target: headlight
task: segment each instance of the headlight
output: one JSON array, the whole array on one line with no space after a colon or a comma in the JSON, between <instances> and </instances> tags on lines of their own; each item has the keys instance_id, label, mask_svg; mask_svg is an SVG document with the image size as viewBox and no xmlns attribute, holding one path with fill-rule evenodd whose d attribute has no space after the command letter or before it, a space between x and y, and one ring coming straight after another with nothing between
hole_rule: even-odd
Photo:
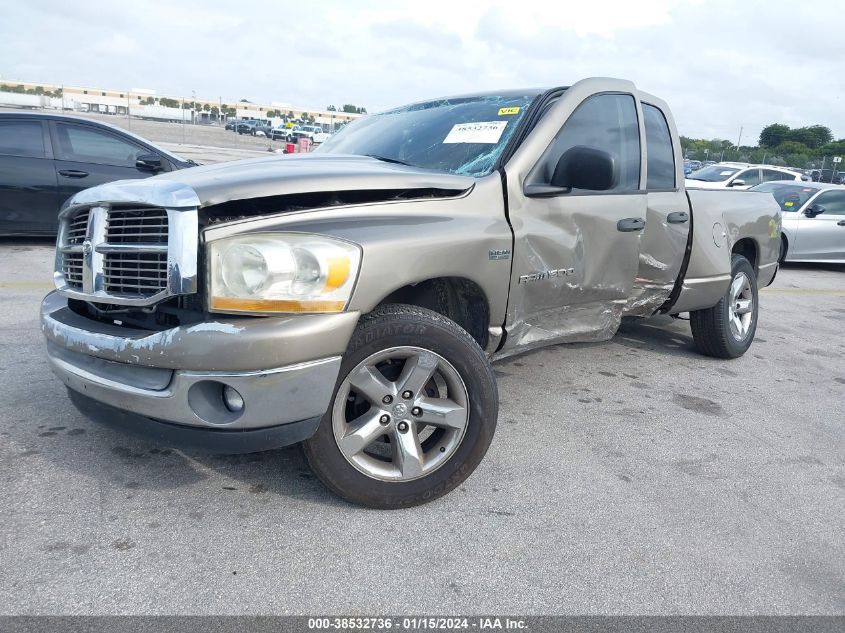
<instances>
[{"instance_id":1,"label":"headlight","mask_svg":"<svg viewBox=\"0 0 845 633\"><path fill-rule=\"evenodd\" d=\"M343 312L352 292L362 253L357 245L323 236L286 233L263 233L220 239L209 243L209 310L223 312L277 313L292 312Z\"/></svg>"}]
</instances>

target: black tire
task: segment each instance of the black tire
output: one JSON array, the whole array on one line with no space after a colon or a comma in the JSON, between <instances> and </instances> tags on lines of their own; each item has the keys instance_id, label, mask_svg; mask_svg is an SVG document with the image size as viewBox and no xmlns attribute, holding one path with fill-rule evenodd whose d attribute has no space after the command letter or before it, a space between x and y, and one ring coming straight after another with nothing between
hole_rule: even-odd
<instances>
[{"instance_id":1,"label":"black tire","mask_svg":"<svg viewBox=\"0 0 845 633\"><path fill-rule=\"evenodd\" d=\"M454 322L433 311L409 305L392 304L379 307L361 319L343 359L332 400L334 404L338 389L349 374L361 362L380 351L402 346L418 347L438 354L452 365L465 385L468 398L466 430L454 453L440 466L430 474L408 481L384 481L367 475L351 465L340 449L334 435L332 406L327 412L314 436L303 443L304 453L315 474L330 490L350 502L378 509L395 509L409 507L429 502L447 493L462 483L475 469L486 454L494 435L498 412L498 395L495 377L487 357L473 338Z\"/></svg>"},{"instance_id":2,"label":"black tire","mask_svg":"<svg viewBox=\"0 0 845 633\"><path fill-rule=\"evenodd\" d=\"M786 258L788 250L788 241L785 235L781 235L781 240L779 254L778 263L783 264Z\"/></svg>"},{"instance_id":3,"label":"black tire","mask_svg":"<svg viewBox=\"0 0 845 633\"><path fill-rule=\"evenodd\" d=\"M720 358L736 358L742 356L749 348L755 335L758 317L758 292L756 275L752 266L744 256L734 254L732 258L732 266L731 281L724 295L717 305L711 308L690 312L690 322L693 338L697 349L704 355ZM750 282L752 301L751 322L747 332L742 338L738 339L731 330L729 302L731 301L731 286L740 274L744 274Z\"/></svg>"}]
</instances>

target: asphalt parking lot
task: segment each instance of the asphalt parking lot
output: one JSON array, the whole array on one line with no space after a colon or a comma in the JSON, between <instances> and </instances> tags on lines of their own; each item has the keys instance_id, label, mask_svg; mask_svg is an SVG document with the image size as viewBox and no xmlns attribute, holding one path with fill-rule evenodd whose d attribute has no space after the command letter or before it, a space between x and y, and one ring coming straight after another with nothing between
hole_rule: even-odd
<instances>
[{"instance_id":1,"label":"asphalt parking lot","mask_svg":"<svg viewBox=\"0 0 845 633\"><path fill-rule=\"evenodd\" d=\"M101 428L78 414L47 367L37 317L39 300L50 288L52 245L48 240L0 240L0 402L0 507L3 612L22 614L202 614L377 613L833 614L845 609L845 267L792 265L782 270L773 286L762 293L758 337L746 357L721 362L696 355L686 323L662 318L627 326L610 343L558 346L497 363L502 406L498 432L485 462L461 488L431 505L385 513L353 507L330 495L312 475L297 448L233 457L182 453Z\"/></svg>"}]
</instances>

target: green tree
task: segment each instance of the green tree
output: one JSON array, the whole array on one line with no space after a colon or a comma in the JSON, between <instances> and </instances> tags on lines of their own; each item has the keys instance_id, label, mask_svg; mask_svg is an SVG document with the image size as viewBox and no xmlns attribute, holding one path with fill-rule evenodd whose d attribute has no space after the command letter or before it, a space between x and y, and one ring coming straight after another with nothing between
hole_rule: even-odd
<instances>
[{"instance_id":1,"label":"green tree","mask_svg":"<svg viewBox=\"0 0 845 633\"><path fill-rule=\"evenodd\" d=\"M791 140L786 140L774 149L775 154L782 156L788 154L796 154L809 155L811 152L810 148L806 145L797 141Z\"/></svg>"},{"instance_id":2,"label":"green tree","mask_svg":"<svg viewBox=\"0 0 845 633\"><path fill-rule=\"evenodd\" d=\"M760 146L768 148L773 148L778 146L789 138L791 130L789 126L775 123L764 127L760 134L759 141Z\"/></svg>"}]
</instances>

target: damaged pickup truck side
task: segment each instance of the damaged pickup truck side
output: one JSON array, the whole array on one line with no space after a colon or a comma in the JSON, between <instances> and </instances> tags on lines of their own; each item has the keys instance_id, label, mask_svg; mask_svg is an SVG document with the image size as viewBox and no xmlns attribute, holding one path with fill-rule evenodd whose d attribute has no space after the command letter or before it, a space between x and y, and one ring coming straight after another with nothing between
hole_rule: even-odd
<instances>
[{"instance_id":1,"label":"damaged pickup truck side","mask_svg":"<svg viewBox=\"0 0 845 633\"><path fill-rule=\"evenodd\" d=\"M330 139L314 154L275 157L188 169L138 181L121 181L82 191L61 212L55 271L56 290L42 301L42 322L50 363L79 409L91 417L177 446L191 445L228 453L263 450L301 442L313 470L330 489L352 502L394 509L425 502L451 491L476 468L492 442L499 400L490 360L552 343L610 340L623 318L689 312L694 342L702 353L727 359L743 355L754 338L758 315L757 288L771 283L777 270L780 232L778 206L768 193L684 190L679 139L667 105L626 81L598 78L559 88L444 98L361 118Z\"/></svg>"}]
</instances>

